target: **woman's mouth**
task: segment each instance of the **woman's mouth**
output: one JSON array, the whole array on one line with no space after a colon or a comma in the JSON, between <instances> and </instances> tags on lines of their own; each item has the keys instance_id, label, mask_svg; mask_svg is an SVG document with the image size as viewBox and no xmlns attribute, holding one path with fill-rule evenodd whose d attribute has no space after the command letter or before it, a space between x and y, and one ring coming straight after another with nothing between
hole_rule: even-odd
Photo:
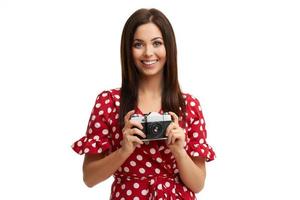
<instances>
[{"instance_id":1,"label":"woman's mouth","mask_svg":"<svg viewBox=\"0 0 300 200\"><path fill-rule=\"evenodd\" d=\"M149 66L150 66L157 63L158 61L158 59L154 59L156 60L143 60L141 61L144 65Z\"/></svg>"}]
</instances>

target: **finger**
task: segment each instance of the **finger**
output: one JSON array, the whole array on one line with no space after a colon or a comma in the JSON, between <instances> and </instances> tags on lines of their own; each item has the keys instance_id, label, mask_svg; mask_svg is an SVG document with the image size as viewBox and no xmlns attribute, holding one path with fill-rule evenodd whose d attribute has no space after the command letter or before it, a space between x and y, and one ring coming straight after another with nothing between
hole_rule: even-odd
<instances>
[{"instance_id":1,"label":"finger","mask_svg":"<svg viewBox=\"0 0 300 200\"><path fill-rule=\"evenodd\" d=\"M171 129L168 135L167 142L167 144L170 144L172 140L173 134L172 130Z\"/></svg>"},{"instance_id":2,"label":"finger","mask_svg":"<svg viewBox=\"0 0 300 200\"><path fill-rule=\"evenodd\" d=\"M138 121L133 120L129 120L130 127L133 127L134 126L142 130L143 128L142 124Z\"/></svg>"},{"instance_id":3,"label":"finger","mask_svg":"<svg viewBox=\"0 0 300 200\"><path fill-rule=\"evenodd\" d=\"M173 122L176 124L178 124L178 117L175 113L170 111L169 113L172 117L173 118Z\"/></svg>"},{"instance_id":4,"label":"finger","mask_svg":"<svg viewBox=\"0 0 300 200\"><path fill-rule=\"evenodd\" d=\"M168 136L171 130L175 128L175 125L172 121L167 128L166 131L166 136Z\"/></svg>"},{"instance_id":5,"label":"finger","mask_svg":"<svg viewBox=\"0 0 300 200\"><path fill-rule=\"evenodd\" d=\"M144 138L146 138L146 137L145 133L140 130L137 128L133 128L132 130L131 128L131 133L129 134L134 135L138 135Z\"/></svg>"},{"instance_id":6,"label":"finger","mask_svg":"<svg viewBox=\"0 0 300 200\"><path fill-rule=\"evenodd\" d=\"M171 144L174 144L176 140L180 138L181 137L177 134L179 133L175 133L173 134L172 135Z\"/></svg>"},{"instance_id":7,"label":"finger","mask_svg":"<svg viewBox=\"0 0 300 200\"><path fill-rule=\"evenodd\" d=\"M132 110L130 111L125 115L124 120L125 125L129 120L132 114L134 114L135 110Z\"/></svg>"},{"instance_id":8,"label":"finger","mask_svg":"<svg viewBox=\"0 0 300 200\"><path fill-rule=\"evenodd\" d=\"M131 137L131 141L134 143L142 145L143 144L143 140L142 142L138 137L134 136L129 136Z\"/></svg>"}]
</instances>

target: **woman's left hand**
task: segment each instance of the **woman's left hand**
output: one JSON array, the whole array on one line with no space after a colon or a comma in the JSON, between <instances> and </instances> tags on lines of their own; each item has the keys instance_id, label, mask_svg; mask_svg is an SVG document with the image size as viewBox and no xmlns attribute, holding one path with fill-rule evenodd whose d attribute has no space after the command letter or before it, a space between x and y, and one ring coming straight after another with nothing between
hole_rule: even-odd
<instances>
[{"instance_id":1,"label":"woman's left hand","mask_svg":"<svg viewBox=\"0 0 300 200\"><path fill-rule=\"evenodd\" d=\"M184 149L185 141L185 134L183 129L179 126L178 117L175 113L171 112L168 113L173 117L173 122L170 123L166 131L167 141L166 140L167 145L171 151L173 153L175 153L177 151L183 150Z\"/></svg>"}]
</instances>

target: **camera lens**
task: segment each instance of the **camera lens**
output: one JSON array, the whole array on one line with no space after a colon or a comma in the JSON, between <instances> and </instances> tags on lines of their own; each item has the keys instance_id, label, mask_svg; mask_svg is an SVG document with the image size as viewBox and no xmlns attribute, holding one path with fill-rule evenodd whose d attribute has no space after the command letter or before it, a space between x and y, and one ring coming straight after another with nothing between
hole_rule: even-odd
<instances>
[{"instance_id":1,"label":"camera lens","mask_svg":"<svg viewBox=\"0 0 300 200\"><path fill-rule=\"evenodd\" d=\"M159 134L160 132L161 134L162 128L162 127L160 123L156 123L152 125L150 129L151 130L151 134L152 133L155 135Z\"/></svg>"}]
</instances>

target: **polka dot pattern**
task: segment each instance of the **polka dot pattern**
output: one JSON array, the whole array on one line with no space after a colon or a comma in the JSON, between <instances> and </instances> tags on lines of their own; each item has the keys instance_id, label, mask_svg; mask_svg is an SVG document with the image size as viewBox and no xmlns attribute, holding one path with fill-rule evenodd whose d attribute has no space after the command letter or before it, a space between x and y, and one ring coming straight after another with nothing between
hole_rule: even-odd
<instances>
[{"instance_id":1,"label":"polka dot pattern","mask_svg":"<svg viewBox=\"0 0 300 200\"><path fill-rule=\"evenodd\" d=\"M119 168L114 174L115 180L113 183L111 193L111 199L119 200L126 199L142 200L167 199L181 199L192 200L196 199L195 194L182 184L179 180L179 171L177 167L175 159L170 150L166 145L164 141L153 141L147 143L136 149L133 153ZM88 124L86 135L72 144L73 150L79 154L93 154L102 153L107 151L112 152L121 147L120 143L123 137L121 129L118 124L120 103L120 89L112 89L100 93L97 97ZM188 93L183 94L186 104L186 122L180 120L179 124L182 128L185 122L186 128L183 130L186 135L185 147L188 154L192 157L202 157L209 161L215 159L215 154L211 147L207 144L206 139L207 135L205 127L205 122L199 101ZM136 108L136 114L142 114L140 110Z\"/></svg>"}]
</instances>

